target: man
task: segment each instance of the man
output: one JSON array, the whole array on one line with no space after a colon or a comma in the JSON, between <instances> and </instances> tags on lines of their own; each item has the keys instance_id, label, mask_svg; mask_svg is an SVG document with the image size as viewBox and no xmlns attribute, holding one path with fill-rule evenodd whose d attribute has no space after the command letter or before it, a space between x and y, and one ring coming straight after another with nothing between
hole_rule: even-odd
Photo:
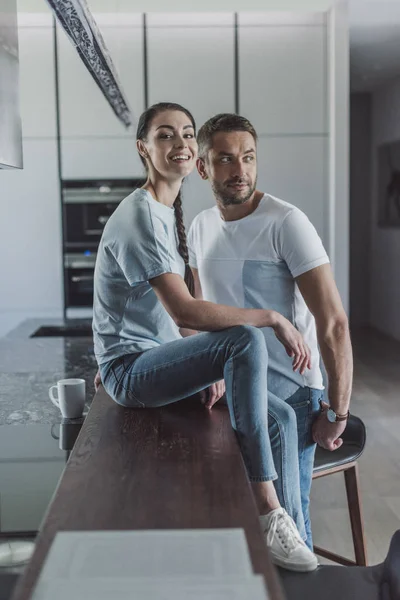
<instances>
[{"instance_id":1,"label":"man","mask_svg":"<svg viewBox=\"0 0 400 600\"><path fill-rule=\"evenodd\" d=\"M296 207L256 189L257 171L257 135L249 120L234 114L220 114L207 121L198 132L199 155L197 166L200 176L211 183L217 207L203 211L193 221L188 235L189 259L195 281L196 296L213 302L241 307L274 309L290 320L302 334L311 351L311 367L303 375L292 370L292 362L270 328L264 330L269 356L268 390L293 408L297 419L301 497L307 545L312 548L309 506L315 444L332 451L342 444L341 436L347 422L352 382L352 352L347 318L334 280L328 258L318 234L306 216ZM322 403L324 385L320 368L318 343L327 372L329 405ZM215 386L207 404L210 409L223 393L222 385ZM269 414L269 427L272 447L274 436L279 436L279 426ZM280 486L283 479L280 475L276 483L279 500L285 506L285 490Z\"/></svg>"}]
</instances>

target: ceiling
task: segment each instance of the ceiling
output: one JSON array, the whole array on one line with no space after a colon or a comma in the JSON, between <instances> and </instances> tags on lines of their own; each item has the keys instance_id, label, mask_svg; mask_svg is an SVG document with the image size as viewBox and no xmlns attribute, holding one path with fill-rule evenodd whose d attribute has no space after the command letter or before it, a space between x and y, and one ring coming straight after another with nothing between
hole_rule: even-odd
<instances>
[{"instance_id":1,"label":"ceiling","mask_svg":"<svg viewBox=\"0 0 400 600\"><path fill-rule=\"evenodd\" d=\"M400 77L400 0L349 0L350 40L350 66L352 91L371 91L395 78ZM247 10L280 10L301 8L303 10L325 10L336 0L201 0L201 11L238 11L245 6ZM147 12L158 11L199 11L199 3L193 0L170 0L166 6L165 0L87 0L90 8L96 12L140 12L145 8ZM48 5L45 0L18 0L18 8L20 12L38 12Z\"/></svg>"},{"instance_id":2,"label":"ceiling","mask_svg":"<svg viewBox=\"0 0 400 600\"><path fill-rule=\"evenodd\" d=\"M351 87L352 91L371 91L400 76L400 0L350 0L349 14L350 24L350 59Z\"/></svg>"},{"instance_id":3,"label":"ceiling","mask_svg":"<svg viewBox=\"0 0 400 600\"><path fill-rule=\"evenodd\" d=\"M154 0L87 0L87 4L93 12L107 13L114 12L126 13L131 12L205 12L228 12L276 10L297 10L300 6L302 11L326 11L336 0L203 0L199 2L195 0ZM41 12L47 0L17 0L18 10L22 12Z\"/></svg>"}]
</instances>

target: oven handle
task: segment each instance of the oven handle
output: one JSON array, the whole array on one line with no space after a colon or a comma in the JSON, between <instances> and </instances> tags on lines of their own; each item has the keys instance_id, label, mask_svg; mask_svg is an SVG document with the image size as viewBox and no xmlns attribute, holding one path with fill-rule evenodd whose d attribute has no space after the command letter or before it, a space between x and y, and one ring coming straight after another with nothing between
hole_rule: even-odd
<instances>
[{"instance_id":1,"label":"oven handle","mask_svg":"<svg viewBox=\"0 0 400 600\"><path fill-rule=\"evenodd\" d=\"M94 277L93 275L84 275L80 276L73 276L71 277L71 281L74 283L78 283L88 281L93 281Z\"/></svg>"}]
</instances>

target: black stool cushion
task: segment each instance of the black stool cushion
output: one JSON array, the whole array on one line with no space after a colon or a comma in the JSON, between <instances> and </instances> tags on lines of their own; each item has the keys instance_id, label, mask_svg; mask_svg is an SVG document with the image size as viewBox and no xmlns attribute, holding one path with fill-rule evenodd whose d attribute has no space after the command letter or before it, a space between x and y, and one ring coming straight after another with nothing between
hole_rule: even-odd
<instances>
[{"instance_id":1,"label":"black stool cushion","mask_svg":"<svg viewBox=\"0 0 400 600\"><path fill-rule=\"evenodd\" d=\"M349 463L358 459L364 450L366 438L366 431L365 426L361 419L353 415L351 415L348 421L347 426L342 436L343 440L342 446L337 450L333 452L323 449L317 446L314 463L314 473Z\"/></svg>"},{"instance_id":2,"label":"black stool cushion","mask_svg":"<svg viewBox=\"0 0 400 600\"><path fill-rule=\"evenodd\" d=\"M314 572L302 574L279 569L280 576L287 600L380 600L380 587L383 570L383 565L378 565L374 567L353 567L331 566L321 566Z\"/></svg>"},{"instance_id":3,"label":"black stool cushion","mask_svg":"<svg viewBox=\"0 0 400 600\"><path fill-rule=\"evenodd\" d=\"M283 569L278 569L287 600L400 600L400 529L392 537L388 554L384 563L370 567L364 567L320 566L316 571L304 574L291 572Z\"/></svg>"},{"instance_id":4,"label":"black stool cushion","mask_svg":"<svg viewBox=\"0 0 400 600\"><path fill-rule=\"evenodd\" d=\"M382 589L381 600L400 600L400 529L393 536L391 542L388 555L387 556L384 563L384 570L382 580Z\"/></svg>"}]
</instances>

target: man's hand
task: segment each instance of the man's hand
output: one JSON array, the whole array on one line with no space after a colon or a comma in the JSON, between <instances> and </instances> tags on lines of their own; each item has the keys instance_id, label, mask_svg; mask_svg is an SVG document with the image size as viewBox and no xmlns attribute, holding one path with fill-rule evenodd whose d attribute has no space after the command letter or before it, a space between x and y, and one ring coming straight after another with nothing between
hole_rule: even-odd
<instances>
[{"instance_id":1,"label":"man's hand","mask_svg":"<svg viewBox=\"0 0 400 600\"><path fill-rule=\"evenodd\" d=\"M340 421L332 423L328 421L326 412L329 407L326 403L321 403L323 409L321 413L314 422L312 430L313 440L321 447L330 451L335 451L344 443L340 436L346 428L347 421Z\"/></svg>"},{"instance_id":2,"label":"man's hand","mask_svg":"<svg viewBox=\"0 0 400 600\"><path fill-rule=\"evenodd\" d=\"M95 390L97 391L99 387L102 383L100 373L100 371L98 370L95 376L94 381Z\"/></svg>"},{"instance_id":3,"label":"man's hand","mask_svg":"<svg viewBox=\"0 0 400 600\"><path fill-rule=\"evenodd\" d=\"M224 380L222 380L213 384L204 390L200 391L200 397L202 404L204 404L207 409L211 409L216 402L224 395L225 391L225 384Z\"/></svg>"}]
</instances>

